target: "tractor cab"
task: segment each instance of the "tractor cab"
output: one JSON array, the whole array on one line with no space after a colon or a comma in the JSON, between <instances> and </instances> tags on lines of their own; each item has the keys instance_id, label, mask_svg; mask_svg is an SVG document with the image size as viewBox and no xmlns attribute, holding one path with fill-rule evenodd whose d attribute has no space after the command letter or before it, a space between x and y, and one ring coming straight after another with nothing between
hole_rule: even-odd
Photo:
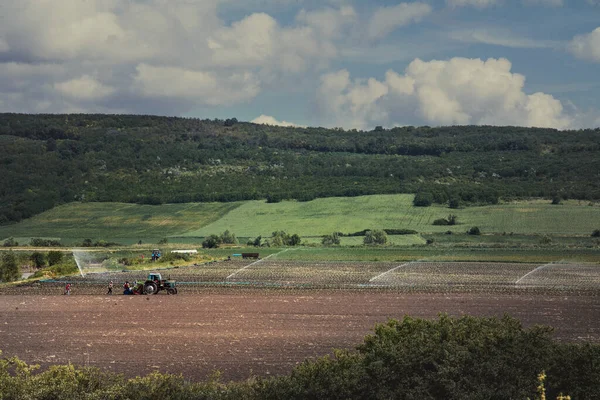
<instances>
[{"instance_id":1,"label":"tractor cab","mask_svg":"<svg viewBox=\"0 0 600 400\"><path fill-rule=\"evenodd\" d=\"M162 279L161 274L159 273L153 272L148 275L148 281L156 281L160 282Z\"/></svg>"},{"instance_id":2,"label":"tractor cab","mask_svg":"<svg viewBox=\"0 0 600 400\"><path fill-rule=\"evenodd\" d=\"M159 249L154 249L153 251L152 249L152 253L151 257L152 261L156 261L161 257L161 253Z\"/></svg>"}]
</instances>

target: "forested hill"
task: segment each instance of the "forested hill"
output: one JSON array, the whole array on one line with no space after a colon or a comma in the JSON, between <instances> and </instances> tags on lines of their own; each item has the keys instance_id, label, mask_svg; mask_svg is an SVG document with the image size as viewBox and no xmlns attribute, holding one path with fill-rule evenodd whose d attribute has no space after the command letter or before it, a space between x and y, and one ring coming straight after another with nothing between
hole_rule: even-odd
<instances>
[{"instance_id":1,"label":"forested hill","mask_svg":"<svg viewBox=\"0 0 600 400\"><path fill-rule=\"evenodd\" d=\"M267 198L270 202L285 199L309 200L320 197L392 193L424 193L441 203L452 199L468 203L495 203L499 198L534 197L555 197L600 200L600 130L563 131L514 127L462 126L434 128L426 127L406 127L368 131L315 128L286 128L239 122L235 119L209 120L148 116L112 115L46 115L0 114L0 223L8 223L32 216L58 204L75 201L111 201L144 203L230 201Z\"/></svg>"}]
</instances>

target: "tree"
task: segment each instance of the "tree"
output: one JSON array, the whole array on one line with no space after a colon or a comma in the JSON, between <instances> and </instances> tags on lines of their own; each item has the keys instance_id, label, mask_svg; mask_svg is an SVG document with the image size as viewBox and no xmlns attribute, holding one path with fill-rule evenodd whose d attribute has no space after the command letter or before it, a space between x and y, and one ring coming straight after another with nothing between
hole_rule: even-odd
<instances>
[{"instance_id":1,"label":"tree","mask_svg":"<svg viewBox=\"0 0 600 400\"><path fill-rule=\"evenodd\" d=\"M19 272L19 268L16 261L16 257L12 251L8 251L3 253L0 262L0 281L5 282L10 282L16 280L18 280L20 276Z\"/></svg>"},{"instance_id":2,"label":"tree","mask_svg":"<svg viewBox=\"0 0 600 400\"><path fill-rule=\"evenodd\" d=\"M10 237L6 239L3 244L4 247L13 247L18 246L18 242L15 241L13 237Z\"/></svg>"},{"instance_id":3,"label":"tree","mask_svg":"<svg viewBox=\"0 0 600 400\"><path fill-rule=\"evenodd\" d=\"M600 229L597 229L593 231L591 235L593 237L600 237Z\"/></svg>"},{"instance_id":4,"label":"tree","mask_svg":"<svg viewBox=\"0 0 600 400\"><path fill-rule=\"evenodd\" d=\"M260 247L262 244L262 236L257 236L252 243L252 245L256 247Z\"/></svg>"},{"instance_id":5,"label":"tree","mask_svg":"<svg viewBox=\"0 0 600 400\"><path fill-rule=\"evenodd\" d=\"M460 200L457 198L451 198L448 203L449 208L456 209L458 209L460 206Z\"/></svg>"},{"instance_id":6,"label":"tree","mask_svg":"<svg viewBox=\"0 0 600 400\"><path fill-rule=\"evenodd\" d=\"M480 235L480 229L476 226L472 227L466 232L470 235Z\"/></svg>"},{"instance_id":7,"label":"tree","mask_svg":"<svg viewBox=\"0 0 600 400\"><path fill-rule=\"evenodd\" d=\"M547 245L551 244L552 243L552 239L551 237L547 235L543 235L540 239L540 244Z\"/></svg>"},{"instance_id":8,"label":"tree","mask_svg":"<svg viewBox=\"0 0 600 400\"><path fill-rule=\"evenodd\" d=\"M301 243L301 239L299 235L298 234L294 234L290 236L289 243L290 246L296 246L300 244Z\"/></svg>"},{"instance_id":9,"label":"tree","mask_svg":"<svg viewBox=\"0 0 600 400\"><path fill-rule=\"evenodd\" d=\"M271 194L267 195L267 203L278 203L282 201L282 197L280 194L274 193L276 194Z\"/></svg>"},{"instance_id":10,"label":"tree","mask_svg":"<svg viewBox=\"0 0 600 400\"><path fill-rule=\"evenodd\" d=\"M230 232L228 229L221 234L221 242L225 244L237 244L238 242L235 234Z\"/></svg>"},{"instance_id":11,"label":"tree","mask_svg":"<svg viewBox=\"0 0 600 400\"><path fill-rule=\"evenodd\" d=\"M290 235L283 231L272 231L272 236L270 241L270 245L277 247L286 246L294 246L300 244L301 240L300 236L296 234Z\"/></svg>"},{"instance_id":12,"label":"tree","mask_svg":"<svg viewBox=\"0 0 600 400\"><path fill-rule=\"evenodd\" d=\"M213 234L205 238L205 239L202 243L202 247L205 248L218 248L221 243L221 237L217 235Z\"/></svg>"},{"instance_id":13,"label":"tree","mask_svg":"<svg viewBox=\"0 0 600 400\"><path fill-rule=\"evenodd\" d=\"M49 251L47 257L49 267L58 264L62 261L63 257L63 253L59 251Z\"/></svg>"},{"instance_id":14,"label":"tree","mask_svg":"<svg viewBox=\"0 0 600 400\"><path fill-rule=\"evenodd\" d=\"M327 235L322 236L322 240L321 243L326 246L339 245L340 245L340 238L338 232L334 232L333 234Z\"/></svg>"},{"instance_id":15,"label":"tree","mask_svg":"<svg viewBox=\"0 0 600 400\"><path fill-rule=\"evenodd\" d=\"M415 197L413 200L413 205L419 207L426 207L430 206L433 202L433 194L429 192L420 192L415 195Z\"/></svg>"},{"instance_id":16,"label":"tree","mask_svg":"<svg viewBox=\"0 0 600 400\"><path fill-rule=\"evenodd\" d=\"M388 239L387 234L382 230L375 230L371 231L367 231L363 240L363 243L367 245L383 245L387 243Z\"/></svg>"},{"instance_id":17,"label":"tree","mask_svg":"<svg viewBox=\"0 0 600 400\"><path fill-rule=\"evenodd\" d=\"M163 238L159 240L158 244L166 244L168 243L168 239L167 238Z\"/></svg>"},{"instance_id":18,"label":"tree","mask_svg":"<svg viewBox=\"0 0 600 400\"><path fill-rule=\"evenodd\" d=\"M457 216L452 214L451 214L446 218L442 218L434 220L433 225L456 225L457 223Z\"/></svg>"},{"instance_id":19,"label":"tree","mask_svg":"<svg viewBox=\"0 0 600 400\"><path fill-rule=\"evenodd\" d=\"M40 268L44 266L46 262L46 258L44 254L40 252L36 251L30 255L30 259L33 263L35 267L39 269Z\"/></svg>"},{"instance_id":20,"label":"tree","mask_svg":"<svg viewBox=\"0 0 600 400\"><path fill-rule=\"evenodd\" d=\"M558 196L553 196L551 203L553 205L560 205L561 203L561 198Z\"/></svg>"}]
</instances>

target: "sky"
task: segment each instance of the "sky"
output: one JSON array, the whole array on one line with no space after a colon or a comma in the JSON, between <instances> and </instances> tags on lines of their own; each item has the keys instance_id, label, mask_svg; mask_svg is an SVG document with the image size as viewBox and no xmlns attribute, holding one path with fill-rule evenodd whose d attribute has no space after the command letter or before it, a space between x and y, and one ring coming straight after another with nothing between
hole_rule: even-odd
<instances>
[{"instance_id":1,"label":"sky","mask_svg":"<svg viewBox=\"0 0 600 400\"><path fill-rule=\"evenodd\" d=\"M277 125L318 126L365 130L378 126L512 125L572 129L600 127L600 0L426 0L409 2L379 0L4 0L0 1L0 112L39 113L111 113L148 114L205 118L228 118Z\"/></svg>"}]
</instances>

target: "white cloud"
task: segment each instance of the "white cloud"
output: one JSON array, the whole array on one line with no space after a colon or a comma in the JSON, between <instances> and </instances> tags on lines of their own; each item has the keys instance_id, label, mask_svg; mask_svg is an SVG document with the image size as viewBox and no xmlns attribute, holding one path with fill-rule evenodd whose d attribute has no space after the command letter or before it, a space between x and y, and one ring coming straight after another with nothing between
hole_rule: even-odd
<instances>
[{"instance_id":1,"label":"white cloud","mask_svg":"<svg viewBox=\"0 0 600 400\"><path fill-rule=\"evenodd\" d=\"M6 52L11 49L10 48L8 44L4 38L0 37L0 53L2 52Z\"/></svg>"},{"instance_id":2,"label":"white cloud","mask_svg":"<svg viewBox=\"0 0 600 400\"><path fill-rule=\"evenodd\" d=\"M367 32L369 39L377 39L386 36L397 28L413 22L418 22L424 17L432 12L432 7L425 3L414 2L416 3L401 3L395 6L383 7L378 8L371 17L368 23Z\"/></svg>"},{"instance_id":3,"label":"white cloud","mask_svg":"<svg viewBox=\"0 0 600 400\"><path fill-rule=\"evenodd\" d=\"M301 10L296 17L296 22L312 27L322 35L326 37L338 37L343 34L346 28L358 20L358 15L352 6L345 5L340 7L339 9L330 8L330 7L320 10L312 11Z\"/></svg>"},{"instance_id":4,"label":"white cloud","mask_svg":"<svg viewBox=\"0 0 600 400\"><path fill-rule=\"evenodd\" d=\"M275 49L276 32L278 29L278 23L270 16L263 13L250 15L242 20L234 23L231 27L225 27L217 31L207 39L208 46L213 52L213 59L217 64L227 66L239 66L244 65L253 66L262 65L273 56Z\"/></svg>"},{"instance_id":5,"label":"white cloud","mask_svg":"<svg viewBox=\"0 0 600 400\"><path fill-rule=\"evenodd\" d=\"M225 77L221 77L214 73L186 69L178 67L157 67L146 64L139 64L136 69L137 73L134 80L134 87L141 95L153 98L174 98L188 101L195 104L213 105L229 105L248 100L256 96L260 90L259 82L251 73L234 73Z\"/></svg>"},{"instance_id":6,"label":"white cloud","mask_svg":"<svg viewBox=\"0 0 600 400\"><path fill-rule=\"evenodd\" d=\"M600 27L595 29L595 30L588 34L575 36L568 46L569 51L579 58L593 61L600 62Z\"/></svg>"},{"instance_id":7,"label":"white cloud","mask_svg":"<svg viewBox=\"0 0 600 400\"><path fill-rule=\"evenodd\" d=\"M82 77L54 84L54 88L64 95L75 99L90 100L94 100L103 98L113 94L116 90L113 88L103 84L94 78L88 75L81 76Z\"/></svg>"},{"instance_id":8,"label":"white cloud","mask_svg":"<svg viewBox=\"0 0 600 400\"><path fill-rule=\"evenodd\" d=\"M507 30L492 30L488 28L486 29L458 30L450 31L449 36L453 39L461 42L470 43L475 43L493 45L514 48L555 48L561 46L560 42L545 40L536 40L517 36L513 33Z\"/></svg>"},{"instance_id":9,"label":"white cloud","mask_svg":"<svg viewBox=\"0 0 600 400\"><path fill-rule=\"evenodd\" d=\"M522 1L526 4L537 5L541 5L554 7L558 7L563 6L563 0L524 0Z\"/></svg>"},{"instance_id":10,"label":"white cloud","mask_svg":"<svg viewBox=\"0 0 600 400\"><path fill-rule=\"evenodd\" d=\"M410 63L402 75L390 70L382 82L372 78L351 80L348 72L343 70L323 76L318 95L319 103L326 113L335 116L328 124L364 129L374 125L403 125L407 120L436 125L473 124L512 125L563 128L567 128L572 120L563 113L562 103L545 93L526 94L523 90L525 79L523 75L511 72L511 63L505 59L489 59L485 61L478 59L454 58L447 61L424 61L417 59Z\"/></svg>"},{"instance_id":11,"label":"white cloud","mask_svg":"<svg viewBox=\"0 0 600 400\"><path fill-rule=\"evenodd\" d=\"M498 4L500 0L446 0L447 5L451 7L460 7L471 6L479 8L484 8L492 6Z\"/></svg>"},{"instance_id":12,"label":"white cloud","mask_svg":"<svg viewBox=\"0 0 600 400\"><path fill-rule=\"evenodd\" d=\"M263 114L258 117L254 119L251 121L252 123L268 125L276 126L289 127L301 127L303 126L297 124L285 121L280 121L271 116L268 116Z\"/></svg>"}]
</instances>

